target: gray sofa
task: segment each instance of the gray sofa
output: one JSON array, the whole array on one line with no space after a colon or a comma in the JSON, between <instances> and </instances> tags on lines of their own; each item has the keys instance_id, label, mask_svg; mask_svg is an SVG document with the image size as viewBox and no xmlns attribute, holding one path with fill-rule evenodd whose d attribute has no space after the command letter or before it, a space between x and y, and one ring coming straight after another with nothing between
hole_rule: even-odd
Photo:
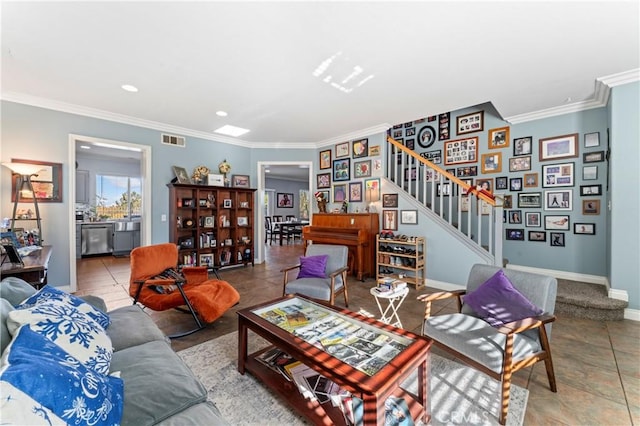
<instances>
[{"instance_id":1,"label":"gray sofa","mask_svg":"<svg viewBox=\"0 0 640 426\"><path fill-rule=\"evenodd\" d=\"M173 351L167 338L142 309L133 305L108 312L111 322L106 331L112 342L114 351L109 372L119 372L124 384L124 401L121 425L228 425L213 403L207 400L207 391L177 354ZM1 349L3 353L11 338L6 323L8 312L36 291L31 286L23 281L15 278L7 278L0 283ZM106 305L102 299L92 296L81 298L106 313Z\"/></svg>"}]
</instances>

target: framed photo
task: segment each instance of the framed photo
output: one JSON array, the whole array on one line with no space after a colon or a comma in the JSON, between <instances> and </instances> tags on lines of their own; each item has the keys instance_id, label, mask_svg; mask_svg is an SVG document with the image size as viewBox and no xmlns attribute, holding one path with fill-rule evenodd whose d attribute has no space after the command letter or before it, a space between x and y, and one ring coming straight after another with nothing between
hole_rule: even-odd
<instances>
[{"instance_id":1,"label":"framed photo","mask_svg":"<svg viewBox=\"0 0 640 426\"><path fill-rule=\"evenodd\" d=\"M224 199L223 202L223 208L232 208L232 200L230 199Z\"/></svg>"},{"instance_id":2,"label":"framed photo","mask_svg":"<svg viewBox=\"0 0 640 426\"><path fill-rule=\"evenodd\" d=\"M521 224L522 222L522 211L520 210L510 210L509 213L509 223L512 224Z\"/></svg>"},{"instance_id":3,"label":"framed photo","mask_svg":"<svg viewBox=\"0 0 640 426\"><path fill-rule=\"evenodd\" d=\"M445 165L458 164L477 162L478 137L469 138L450 141L444 143L445 159Z\"/></svg>"},{"instance_id":4,"label":"framed photo","mask_svg":"<svg viewBox=\"0 0 640 426\"><path fill-rule=\"evenodd\" d=\"M539 160L542 161L555 160L559 159L577 157L578 155L578 142L579 136L577 132L573 134L564 135L547 138L539 139Z\"/></svg>"},{"instance_id":5,"label":"framed photo","mask_svg":"<svg viewBox=\"0 0 640 426\"><path fill-rule=\"evenodd\" d=\"M574 186L574 163L561 163L563 164L545 165L542 166L542 187L561 187Z\"/></svg>"},{"instance_id":6,"label":"framed photo","mask_svg":"<svg viewBox=\"0 0 640 426\"><path fill-rule=\"evenodd\" d=\"M415 139L413 138L409 139L406 139L405 141L405 145L408 149L413 150L415 149ZM413 158L412 156L412 160L413 162ZM412 129L407 129L410 130Z\"/></svg>"},{"instance_id":7,"label":"framed photo","mask_svg":"<svg viewBox=\"0 0 640 426\"><path fill-rule=\"evenodd\" d=\"M478 170L477 166L467 166L463 167L458 167L456 171L456 176L458 177L462 177L477 176L477 170Z\"/></svg>"},{"instance_id":8,"label":"framed photo","mask_svg":"<svg viewBox=\"0 0 640 426\"><path fill-rule=\"evenodd\" d=\"M493 179L489 178L484 178L486 179L479 178L481 179L476 179L475 184L476 186L480 186L480 188L484 190L489 192L493 192Z\"/></svg>"},{"instance_id":9,"label":"framed photo","mask_svg":"<svg viewBox=\"0 0 640 426\"><path fill-rule=\"evenodd\" d=\"M214 265L214 256L211 252L207 254L200 254L199 259L199 266L205 266L209 267Z\"/></svg>"},{"instance_id":10,"label":"framed photo","mask_svg":"<svg viewBox=\"0 0 640 426\"><path fill-rule=\"evenodd\" d=\"M364 139L357 140L352 142L352 153L353 158L358 158L367 157L368 155L368 139L366 138Z\"/></svg>"},{"instance_id":11,"label":"framed photo","mask_svg":"<svg viewBox=\"0 0 640 426\"><path fill-rule=\"evenodd\" d=\"M602 187L601 183L596 185L584 185L580 186L580 192L581 196L602 195Z\"/></svg>"},{"instance_id":12,"label":"framed photo","mask_svg":"<svg viewBox=\"0 0 640 426\"><path fill-rule=\"evenodd\" d=\"M185 184L190 184L191 182L191 178L190 178L188 173L185 168L177 166L172 166L172 169L178 183Z\"/></svg>"},{"instance_id":13,"label":"framed photo","mask_svg":"<svg viewBox=\"0 0 640 426\"><path fill-rule=\"evenodd\" d=\"M505 176L501 177L496 177L495 184L496 190L507 190L508 188L508 178Z\"/></svg>"},{"instance_id":14,"label":"framed photo","mask_svg":"<svg viewBox=\"0 0 640 426\"><path fill-rule=\"evenodd\" d=\"M397 215L397 210L383 210L382 214L383 224L383 230L398 230Z\"/></svg>"},{"instance_id":15,"label":"framed photo","mask_svg":"<svg viewBox=\"0 0 640 426\"><path fill-rule=\"evenodd\" d=\"M207 184L210 186L224 186L224 175L220 174L208 174L207 179Z\"/></svg>"},{"instance_id":16,"label":"framed photo","mask_svg":"<svg viewBox=\"0 0 640 426\"><path fill-rule=\"evenodd\" d=\"M523 156L521 157L509 158L509 172L527 171L531 170L531 156Z\"/></svg>"},{"instance_id":17,"label":"framed photo","mask_svg":"<svg viewBox=\"0 0 640 426\"><path fill-rule=\"evenodd\" d=\"M600 213L600 200L595 199L592 199L588 200L582 200L582 214L585 215L599 215Z\"/></svg>"},{"instance_id":18,"label":"framed photo","mask_svg":"<svg viewBox=\"0 0 640 426\"><path fill-rule=\"evenodd\" d=\"M540 242L546 242L546 232L544 231L528 231L528 239L529 241Z\"/></svg>"},{"instance_id":19,"label":"framed photo","mask_svg":"<svg viewBox=\"0 0 640 426\"><path fill-rule=\"evenodd\" d=\"M381 152L380 145L376 145L374 146L370 146L369 149L369 156L379 156Z\"/></svg>"},{"instance_id":20,"label":"framed photo","mask_svg":"<svg viewBox=\"0 0 640 426\"><path fill-rule=\"evenodd\" d=\"M534 192L532 193L521 193L517 194L518 196L518 208L542 208L542 194L539 192Z\"/></svg>"},{"instance_id":21,"label":"framed photo","mask_svg":"<svg viewBox=\"0 0 640 426\"><path fill-rule=\"evenodd\" d=\"M533 172L535 173L525 173L524 176L524 187L527 188L537 187L538 185L538 173Z\"/></svg>"},{"instance_id":22,"label":"framed photo","mask_svg":"<svg viewBox=\"0 0 640 426\"><path fill-rule=\"evenodd\" d=\"M545 215L545 226L544 226L546 230L569 230L570 222L569 215Z\"/></svg>"},{"instance_id":23,"label":"framed photo","mask_svg":"<svg viewBox=\"0 0 640 426\"><path fill-rule=\"evenodd\" d=\"M382 194L382 206L383 208L387 208L398 207L398 194Z\"/></svg>"},{"instance_id":24,"label":"framed photo","mask_svg":"<svg viewBox=\"0 0 640 426\"><path fill-rule=\"evenodd\" d=\"M332 195L333 195L332 199L334 203L340 203L346 201L347 201L347 184L345 183L343 184L334 184L332 188Z\"/></svg>"},{"instance_id":25,"label":"framed photo","mask_svg":"<svg viewBox=\"0 0 640 426\"><path fill-rule=\"evenodd\" d=\"M595 223L574 223L574 234L595 235Z\"/></svg>"},{"instance_id":26,"label":"framed photo","mask_svg":"<svg viewBox=\"0 0 640 426\"><path fill-rule=\"evenodd\" d=\"M583 156L583 162L585 163L600 162L604 161L604 151L598 151L596 152L588 153L584 153Z\"/></svg>"},{"instance_id":27,"label":"framed photo","mask_svg":"<svg viewBox=\"0 0 640 426\"><path fill-rule=\"evenodd\" d=\"M346 181L350 180L350 159L339 159L333 160L333 181L335 182L342 181Z\"/></svg>"},{"instance_id":28,"label":"framed photo","mask_svg":"<svg viewBox=\"0 0 640 426\"><path fill-rule=\"evenodd\" d=\"M506 236L506 240L523 241L524 241L524 229L511 229L507 228L506 230L505 228Z\"/></svg>"},{"instance_id":29,"label":"framed photo","mask_svg":"<svg viewBox=\"0 0 640 426\"><path fill-rule=\"evenodd\" d=\"M599 132L593 132L591 133L586 133L584 136L584 146L585 148L596 147L600 145L599 136Z\"/></svg>"},{"instance_id":30,"label":"framed photo","mask_svg":"<svg viewBox=\"0 0 640 426\"><path fill-rule=\"evenodd\" d=\"M277 193L277 207L280 208L293 208L294 200L294 194L292 193Z\"/></svg>"},{"instance_id":31,"label":"framed photo","mask_svg":"<svg viewBox=\"0 0 640 426\"><path fill-rule=\"evenodd\" d=\"M550 245L553 246L560 247L564 247L565 245L565 234L562 232L550 232Z\"/></svg>"},{"instance_id":32,"label":"framed photo","mask_svg":"<svg viewBox=\"0 0 640 426\"><path fill-rule=\"evenodd\" d=\"M505 195L504 198L503 203L503 207L504 209L508 209L512 208L513 205L512 200L512 196L510 195Z\"/></svg>"},{"instance_id":33,"label":"framed photo","mask_svg":"<svg viewBox=\"0 0 640 426\"><path fill-rule=\"evenodd\" d=\"M595 165L591 166L583 166L583 177L582 175L583 180L597 180L598 176L598 167Z\"/></svg>"},{"instance_id":34,"label":"framed photo","mask_svg":"<svg viewBox=\"0 0 640 426\"><path fill-rule=\"evenodd\" d=\"M541 221L541 213L539 212L526 212L525 215L525 225L528 227L540 227L542 226Z\"/></svg>"},{"instance_id":35,"label":"framed photo","mask_svg":"<svg viewBox=\"0 0 640 426\"><path fill-rule=\"evenodd\" d=\"M435 129L431 126L428 125L421 128L418 133L417 140L419 146L423 148L427 148L431 147L436 140L436 133Z\"/></svg>"},{"instance_id":36,"label":"framed photo","mask_svg":"<svg viewBox=\"0 0 640 426\"><path fill-rule=\"evenodd\" d=\"M451 195L451 183L437 183L437 196L441 196L441 195L446 197Z\"/></svg>"},{"instance_id":37,"label":"framed photo","mask_svg":"<svg viewBox=\"0 0 640 426\"><path fill-rule=\"evenodd\" d=\"M401 224L417 224L418 222L418 217L417 210L401 210L400 213L401 216L400 221Z\"/></svg>"},{"instance_id":38,"label":"framed photo","mask_svg":"<svg viewBox=\"0 0 640 426\"><path fill-rule=\"evenodd\" d=\"M347 157L349 156L349 142L345 142L343 143L337 144L335 147L336 158Z\"/></svg>"},{"instance_id":39,"label":"framed photo","mask_svg":"<svg viewBox=\"0 0 640 426\"><path fill-rule=\"evenodd\" d=\"M456 131L458 135L483 131L484 117L484 111L480 111L472 113L463 115L457 117L456 122Z\"/></svg>"},{"instance_id":40,"label":"framed photo","mask_svg":"<svg viewBox=\"0 0 640 426\"><path fill-rule=\"evenodd\" d=\"M323 170L324 169L330 169L332 164L331 150L329 149L330 150L325 150L320 152L319 155L319 169Z\"/></svg>"},{"instance_id":41,"label":"framed photo","mask_svg":"<svg viewBox=\"0 0 640 426\"><path fill-rule=\"evenodd\" d=\"M511 178L509 179L510 185L510 191L521 191L522 189L522 178Z\"/></svg>"},{"instance_id":42,"label":"framed photo","mask_svg":"<svg viewBox=\"0 0 640 426\"><path fill-rule=\"evenodd\" d=\"M501 172L502 166L502 153L498 152L499 153L490 153L482 154L481 159L481 173L496 173Z\"/></svg>"},{"instance_id":43,"label":"framed photo","mask_svg":"<svg viewBox=\"0 0 640 426\"><path fill-rule=\"evenodd\" d=\"M532 136L528 136L526 137L514 138L513 142L514 142L513 152L514 156L531 155L532 151Z\"/></svg>"},{"instance_id":44,"label":"framed photo","mask_svg":"<svg viewBox=\"0 0 640 426\"><path fill-rule=\"evenodd\" d=\"M354 162L354 178L369 177L371 176L371 160L365 160L367 161Z\"/></svg>"},{"instance_id":45,"label":"framed photo","mask_svg":"<svg viewBox=\"0 0 640 426\"><path fill-rule=\"evenodd\" d=\"M418 171L417 167L411 167L409 168L405 168L404 171L404 180L406 181L410 181L408 180L414 181L417 179Z\"/></svg>"},{"instance_id":46,"label":"framed photo","mask_svg":"<svg viewBox=\"0 0 640 426\"><path fill-rule=\"evenodd\" d=\"M204 227L210 228L214 227L215 223L215 218L212 216L208 216L204 217Z\"/></svg>"},{"instance_id":47,"label":"framed photo","mask_svg":"<svg viewBox=\"0 0 640 426\"><path fill-rule=\"evenodd\" d=\"M357 182L353 182L349 183L349 202L362 202L363 200L362 183L361 181Z\"/></svg>"},{"instance_id":48,"label":"framed photo","mask_svg":"<svg viewBox=\"0 0 640 426\"><path fill-rule=\"evenodd\" d=\"M572 190L554 190L552 191L545 191L545 201L544 210L572 210Z\"/></svg>"},{"instance_id":49,"label":"framed photo","mask_svg":"<svg viewBox=\"0 0 640 426\"><path fill-rule=\"evenodd\" d=\"M329 188L331 187L331 175L332 174L328 173L317 174L317 187L318 189Z\"/></svg>"},{"instance_id":50,"label":"framed photo","mask_svg":"<svg viewBox=\"0 0 640 426\"><path fill-rule=\"evenodd\" d=\"M488 149L494 149L505 148L509 147L510 139L510 128L507 126L505 127L490 129L488 133Z\"/></svg>"},{"instance_id":51,"label":"framed photo","mask_svg":"<svg viewBox=\"0 0 640 426\"><path fill-rule=\"evenodd\" d=\"M238 217L237 220L237 225L240 226L248 226L248 217L244 216L242 217Z\"/></svg>"},{"instance_id":52,"label":"framed photo","mask_svg":"<svg viewBox=\"0 0 640 426\"><path fill-rule=\"evenodd\" d=\"M233 187L242 188L250 188L250 177L247 175L232 175L232 185Z\"/></svg>"}]
</instances>

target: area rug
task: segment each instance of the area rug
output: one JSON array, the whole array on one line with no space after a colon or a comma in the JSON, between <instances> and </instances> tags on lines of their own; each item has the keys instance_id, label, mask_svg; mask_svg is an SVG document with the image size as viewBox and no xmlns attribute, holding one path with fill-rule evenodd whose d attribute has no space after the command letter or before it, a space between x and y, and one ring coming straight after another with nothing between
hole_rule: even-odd
<instances>
[{"instance_id":1,"label":"area rug","mask_svg":"<svg viewBox=\"0 0 640 426\"><path fill-rule=\"evenodd\" d=\"M264 386L249 373L241 376L237 370L237 332L231 333L178 352L181 357L208 390L209 400L215 403L225 419L233 426L248 425L305 425L309 424L274 393ZM432 418L430 425L497 425L500 405L499 390L500 386L498 382L479 372L456 362L432 354L430 373L430 399ZM528 397L528 390L512 385L507 425L522 425ZM252 332L249 336L249 349L251 353L269 344ZM410 376L402 386L408 391L416 393L418 380Z\"/></svg>"}]
</instances>

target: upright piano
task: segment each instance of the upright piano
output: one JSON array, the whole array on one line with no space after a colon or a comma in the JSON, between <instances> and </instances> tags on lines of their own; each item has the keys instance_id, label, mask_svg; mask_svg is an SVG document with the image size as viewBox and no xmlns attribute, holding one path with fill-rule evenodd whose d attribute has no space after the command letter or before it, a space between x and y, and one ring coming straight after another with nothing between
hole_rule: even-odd
<instances>
[{"instance_id":1,"label":"upright piano","mask_svg":"<svg viewBox=\"0 0 640 426\"><path fill-rule=\"evenodd\" d=\"M350 256L353 260L352 273L362 282L367 276L375 277L375 256L376 236L379 231L379 217L377 213L317 213L313 215L311 226L303 228L303 237L306 246L310 240L316 243L346 245L349 249Z\"/></svg>"}]
</instances>

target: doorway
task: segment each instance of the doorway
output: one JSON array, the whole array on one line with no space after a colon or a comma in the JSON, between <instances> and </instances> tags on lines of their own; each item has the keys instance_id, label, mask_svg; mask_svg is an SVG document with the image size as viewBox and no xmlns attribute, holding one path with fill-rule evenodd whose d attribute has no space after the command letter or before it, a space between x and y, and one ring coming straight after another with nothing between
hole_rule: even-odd
<instances>
[{"instance_id":1,"label":"doorway","mask_svg":"<svg viewBox=\"0 0 640 426\"><path fill-rule=\"evenodd\" d=\"M139 163L142 191L141 198L143 213L140 222L140 245L148 245L151 241L151 215L149 214L151 202L151 146L136 144L126 142L76 135L69 135L69 164L78 165L78 150L86 150L80 146L87 146L103 159L110 159L114 161L120 161L124 158L130 159ZM75 166L69 173L69 180L68 193L72 195L69 203L70 255L70 292L77 291L77 275L76 260L79 256L75 242L78 237L76 226L76 207L75 198L76 190L87 184L91 185L91 180L83 182L76 182Z\"/></svg>"}]
</instances>

